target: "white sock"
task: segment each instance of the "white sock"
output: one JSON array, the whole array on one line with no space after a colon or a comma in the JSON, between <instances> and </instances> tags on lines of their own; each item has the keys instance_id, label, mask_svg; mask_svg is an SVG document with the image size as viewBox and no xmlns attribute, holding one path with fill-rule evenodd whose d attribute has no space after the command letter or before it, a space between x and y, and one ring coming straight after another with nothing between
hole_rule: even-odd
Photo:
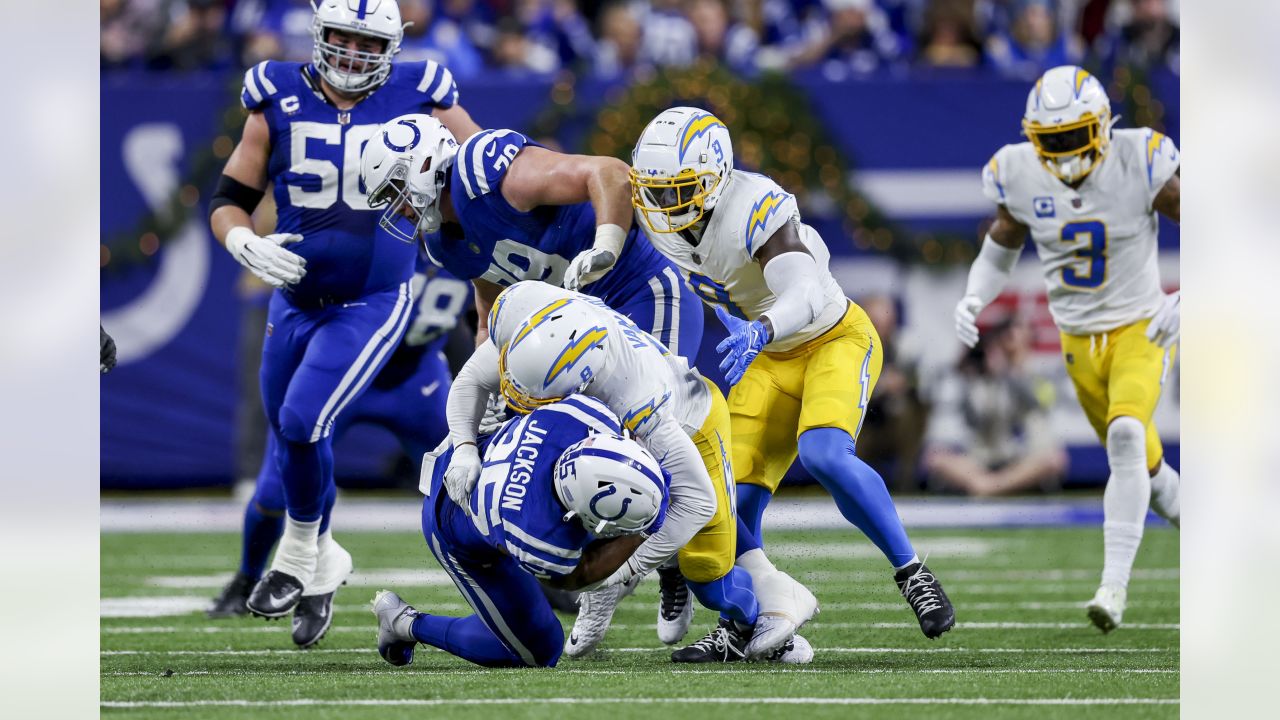
<instances>
[{"instance_id":1,"label":"white sock","mask_svg":"<svg viewBox=\"0 0 1280 720\"><path fill-rule=\"evenodd\" d=\"M754 582L761 580L778 571L760 548L755 548L738 557L735 564L745 569L752 577Z\"/></svg>"},{"instance_id":2,"label":"white sock","mask_svg":"<svg viewBox=\"0 0 1280 720\"><path fill-rule=\"evenodd\" d=\"M895 573L905 568L917 563L921 562L918 555L913 555L911 559L906 563L900 566L894 567Z\"/></svg>"},{"instance_id":3,"label":"white sock","mask_svg":"<svg viewBox=\"0 0 1280 720\"><path fill-rule=\"evenodd\" d=\"M1104 494L1104 544L1105 552L1102 584L1126 588L1143 532L1151 495L1151 481L1146 467L1145 444L1145 428L1141 422L1131 417L1121 417L1114 420L1108 428L1106 448L1111 472Z\"/></svg>"},{"instance_id":4,"label":"white sock","mask_svg":"<svg viewBox=\"0 0 1280 720\"><path fill-rule=\"evenodd\" d=\"M286 573L299 579L304 586L310 584L314 576L318 556L319 530L321 520L306 522L298 521L287 515L283 534L272 561L271 569Z\"/></svg>"},{"instance_id":5,"label":"white sock","mask_svg":"<svg viewBox=\"0 0 1280 720\"><path fill-rule=\"evenodd\" d=\"M1156 475L1150 480L1152 489L1151 506L1159 515L1167 520L1175 527L1180 528L1180 477L1178 472L1162 461L1161 466Z\"/></svg>"}]
</instances>

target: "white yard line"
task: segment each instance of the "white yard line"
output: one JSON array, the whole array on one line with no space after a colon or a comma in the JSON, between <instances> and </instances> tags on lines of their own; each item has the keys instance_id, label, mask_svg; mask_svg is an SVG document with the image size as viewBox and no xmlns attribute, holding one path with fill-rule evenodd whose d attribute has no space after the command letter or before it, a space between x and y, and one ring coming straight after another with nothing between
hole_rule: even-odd
<instances>
[{"instance_id":1,"label":"white yard line","mask_svg":"<svg viewBox=\"0 0 1280 720\"><path fill-rule=\"evenodd\" d=\"M185 627L171 626L112 626L100 628L103 635L159 634L266 634L283 632L281 627L266 625L218 625ZM958 623L955 630L1008 630L1083 629L1091 626L1082 619L1080 622L1055 623L1039 622L972 622ZM918 627L918 623L906 622L833 622L813 621L804 627L816 629L910 629ZM330 626L328 633L367 633L371 635L377 631L371 617L368 625L344 626ZM1122 626L1128 630L1150 630L1173 631L1181 629L1179 624L1157 624L1127 623ZM656 624L613 623L609 627L613 630L623 631L656 629Z\"/></svg>"},{"instance_id":2,"label":"white yard line","mask_svg":"<svg viewBox=\"0 0 1280 720\"><path fill-rule=\"evenodd\" d=\"M202 707L249 707L254 708L332 706L370 706L385 707L408 706L490 706L549 704L555 705L624 704L774 705L986 705L1043 706L1126 705L1178 705L1179 699L1121 697L1117 698L933 698L918 697L896 698L862 697L689 697L645 698L520 697L516 698L402 699L328 699L304 698L285 700L238 700L152 701L104 701L100 705L105 708L179 708Z\"/></svg>"},{"instance_id":3,"label":"white yard line","mask_svg":"<svg viewBox=\"0 0 1280 720\"><path fill-rule=\"evenodd\" d=\"M866 675L893 674L985 675L1024 674L1178 674L1181 670L1169 668L1014 668L988 669L942 668L918 669L880 668L863 669L791 668L774 664L757 664L751 669L730 668L722 669L683 669L655 668L620 670L577 669L561 665L555 670L559 674L588 675L755 675L767 668L770 674L809 674L822 675L843 674ZM386 676L390 674L415 676L446 677L450 676L475 677L480 670L416 670L399 668L381 670L291 670L269 671L258 670L196 671L173 672L172 677L200 677L207 676L230 677L320 676ZM115 671L101 673L105 677L169 677L170 675L153 671Z\"/></svg>"},{"instance_id":4,"label":"white yard line","mask_svg":"<svg viewBox=\"0 0 1280 720\"><path fill-rule=\"evenodd\" d=\"M928 648L876 647L821 647L818 651L825 652L867 654L1017 653L1040 654L1113 654L1146 653L1179 653L1178 647L1138 648L1085 647L1081 648L969 648L950 647ZM222 650L101 650L99 656L254 656L287 655L298 657L315 654L363 654L373 656L377 652L371 647L362 649L356 648L318 648L302 651L290 649ZM621 647L617 648L605 648L606 652L671 652L669 647Z\"/></svg>"}]
</instances>

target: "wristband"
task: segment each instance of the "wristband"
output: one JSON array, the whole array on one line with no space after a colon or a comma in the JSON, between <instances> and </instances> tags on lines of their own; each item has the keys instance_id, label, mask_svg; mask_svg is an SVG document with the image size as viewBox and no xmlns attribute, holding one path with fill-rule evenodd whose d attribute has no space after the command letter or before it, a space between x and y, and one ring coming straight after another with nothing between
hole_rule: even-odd
<instances>
[{"instance_id":1,"label":"wristband","mask_svg":"<svg viewBox=\"0 0 1280 720\"><path fill-rule=\"evenodd\" d=\"M597 249L611 251L614 255L615 259L620 257L625 241L627 231L615 224L602 224L597 227L593 247Z\"/></svg>"}]
</instances>

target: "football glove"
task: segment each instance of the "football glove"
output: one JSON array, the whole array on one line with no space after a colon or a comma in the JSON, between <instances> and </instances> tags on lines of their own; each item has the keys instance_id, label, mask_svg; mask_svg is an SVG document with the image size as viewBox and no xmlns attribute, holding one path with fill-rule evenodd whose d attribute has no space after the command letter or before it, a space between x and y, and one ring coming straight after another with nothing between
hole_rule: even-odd
<instances>
[{"instance_id":1,"label":"football glove","mask_svg":"<svg viewBox=\"0 0 1280 720\"><path fill-rule=\"evenodd\" d=\"M114 368L117 362L116 354L116 346L114 340L106 333L104 328L100 324L100 372L105 374Z\"/></svg>"},{"instance_id":2,"label":"football glove","mask_svg":"<svg viewBox=\"0 0 1280 720\"><path fill-rule=\"evenodd\" d=\"M259 237L246 227L235 227L226 236L226 247L235 260L273 288L281 289L300 281L306 274L306 260L282 246L303 240L302 235L283 233L272 234L265 237Z\"/></svg>"},{"instance_id":3,"label":"football glove","mask_svg":"<svg viewBox=\"0 0 1280 720\"><path fill-rule=\"evenodd\" d=\"M611 269L616 262L618 256L610 250L597 248L590 248L578 254L570 263L565 273L564 284L565 289L577 292L582 288L600 279Z\"/></svg>"},{"instance_id":4,"label":"football glove","mask_svg":"<svg viewBox=\"0 0 1280 720\"><path fill-rule=\"evenodd\" d=\"M1146 331L1146 336L1154 343L1163 348L1168 348L1177 341L1180 335L1180 290L1173 293L1165 295L1162 304L1150 321Z\"/></svg>"},{"instance_id":5,"label":"football glove","mask_svg":"<svg viewBox=\"0 0 1280 720\"><path fill-rule=\"evenodd\" d=\"M482 465L476 444L472 442L455 447L450 463L445 472L443 483L450 498L466 512L470 515L469 496L476 483L480 473Z\"/></svg>"},{"instance_id":6,"label":"football glove","mask_svg":"<svg viewBox=\"0 0 1280 720\"><path fill-rule=\"evenodd\" d=\"M719 367L730 386L737 384L743 376L747 368L768 342L768 333L763 323L758 320L748 322L732 316L721 306L715 308L717 316L729 331L730 335L716 346L717 353L725 353Z\"/></svg>"},{"instance_id":7,"label":"football glove","mask_svg":"<svg viewBox=\"0 0 1280 720\"><path fill-rule=\"evenodd\" d=\"M965 295L958 303L955 309L955 323L956 333L961 342L969 348L975 347L979 338L979 333L976 321L978 315L983 308L983 303L978 297L971 295Z\"/></svg>"}]
</instances>

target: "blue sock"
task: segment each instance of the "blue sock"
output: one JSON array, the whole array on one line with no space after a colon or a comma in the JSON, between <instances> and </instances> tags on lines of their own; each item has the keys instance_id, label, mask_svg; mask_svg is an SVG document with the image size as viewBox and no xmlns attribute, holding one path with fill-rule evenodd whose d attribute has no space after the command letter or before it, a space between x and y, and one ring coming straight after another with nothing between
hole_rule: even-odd
<instances>
[{"instance_id":1,"label":"blue sock","mask_svg":"<svg viewBox=\"0 0 1280 720\"><path fill-rule=\"evenodd\" d=\"M738 539L738 556L752 548L743 548L743 527L751 537L751 541L754 547L763 547L762 530L762 514L773 496L766 489L758 485L744 483L736 485L737 505L737 513L740 524L740 529Z\"/></svg>"},{"instance_id":2,"label":"blue sock","mask_svg":"<svg viewBox=\"0 0 1280 720\"><path fill-rule=\"evenodd\" d=\"M239 572L255 581L261 577L274 547L283 532L285 505L282 485L276 466L274 441L269 434L266 454L257 479L254 494L245 508L242 536L242 555Z\"/></svg>"},{"instance_id":3,"label":"blue sock","mask_svg":"<svg viewBox=\"0 0 1280 720\"><path fill-rule=\"evenodd\" d=\"M747 625L754 625L758 615L758 606L749 573L735 565L728 574L714 581L703 583L686 580L689 587L701 604L710 609L721 611L721 615Z\"/></svg>"},{"instance_id":4,"label":"blue sock","mask_svg":"<svg viewBox=\"0 0 1280 720\"><path fill-rule=\"evenodd\" d=\"M329 482L329 486L325 496L319 529L319 533L323 534L328 528L330 523L331 515L336 499L336 485L331 477Z\"/></svg>"},{"instance_id":5,"label":"blue sock","mask_svg":"<svg viewBox=\"0 0 1280 720\"><path fill-rule=\"evenodd\" d=\"M806 431L799 439L799 456L805 467L832 496L843 516L868 536L896 568L907 564L916 555L882 478L876 471L855 455L853 439L846 431L836 428L817 428Z\"/></svg>"},{"instance_id":6,"label":"blue sock","mask_svg":"<svg viewBox=\"0 0 1280 720\"><path fill-rule=\"evenodd\" d=\"M432 615L422 613L414 620L411 631L417 640L479 665L487 667L525 667L526 665L518 655L507 648L489 629L477 614L461 618Z\"/></svg>"},{"instance_id":7,"label":"blue sock","mask_svg":"<svg viewBox=\"0 0 1280 720\"><path fill-rule=\"evenodd\" d=\"M293 442L281 437L278 458L280 475L283 483L288 515L298 521L309 522L321 519L326 513L326 507L332 507L333 477L333 460L331 439L326 438L314 443Z\"/></svg>"},{"instance_id":8,"label":"blue sock","mask_svg":"<svg viewBox=\"0 0 1280 720\"><path fill-rule=\"evenodd\" d=\"M743 554L752 550L762 548L762 543L759 542L757 535L753 534L740 516L737 519L736 553L734 557L741 557Z\"/></svg>"}]
</instances>

